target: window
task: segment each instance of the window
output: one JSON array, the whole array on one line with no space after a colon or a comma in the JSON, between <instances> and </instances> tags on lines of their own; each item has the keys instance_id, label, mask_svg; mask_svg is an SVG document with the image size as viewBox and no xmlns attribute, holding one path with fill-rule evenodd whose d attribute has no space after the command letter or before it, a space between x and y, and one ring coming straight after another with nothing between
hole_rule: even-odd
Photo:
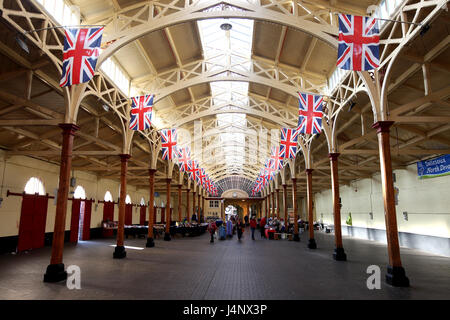
<instances>
[{"instance_id":1,"label":"window","mask_svg":"<svg viewBox=\"0 0 450 320\"><path fill-rule=\"evenodd\" d=\"M108 191L107 190L104 197L104 201L110 202L114 201L113 200L111 193Z\"/></svg>"},{"instance_id":2,"label":"window","mask_svg":"<svg viewBox=\"0 0 450 320\"><path fill-rule=\"evenodd\" d=\"M131 199L129 195L127 195L125 199L125 203L127 204L131 204Z\"/></svg>"},{"instance_id":3,"label":"window","mask_svg":"<svg viewBox=\"0 0 450 320\"><path fill-rule=\"evenodd\" d=\"M41 180L35 177L31 177L26 184L25 189L25 193L30 194L34 194L38 193L40 195L45 195L45 190L43 184Z\"/></svg>"},{"instance_id":4,"label":"window","mask_svg":"<svg viewBox=\"0 0 450 320\"><path fill-rule=\"evenodd\" d=\"M86 195L85 190L81 185L77 186L74 192L74 198L77 199L86 199Z\"/></svg>"},{"instance_id":5,"label":"window","mask_svg":"<svg viewBox=\"0 0 450 320\"><path fill-rule=\"evenodd\" d=\"M146 206L144 205L146 205L144 197L142 197L140 201L140 205Z\"/></svg>"},{"instance_id":6,"label":"window","mask_svg":"<svg viewBox=\"0 0 450 320\"><path fill-rule=\"evenodd\" d=\"M212 208L218 208L219 206L219 201L217 200L210 200L209 207Z\"/></svg>"}]
</instances>

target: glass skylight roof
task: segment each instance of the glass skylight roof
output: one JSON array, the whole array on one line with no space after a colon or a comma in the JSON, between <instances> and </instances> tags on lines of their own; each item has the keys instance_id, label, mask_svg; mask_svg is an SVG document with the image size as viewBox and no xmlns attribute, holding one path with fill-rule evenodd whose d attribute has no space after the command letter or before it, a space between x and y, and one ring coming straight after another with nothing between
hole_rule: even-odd
<instances>
[{"instance_id":1,"label":"glass skylight roof","mask_svg":"<svg viewBox=\"0 0 450 320\"><path fill-rule=\"evenodd\" d=\"M253 29L254 24L252 20L237 19L210 19L210 20L197 21L203 48L204 57L210 62L207 67L208 71L213 71L227 69L227 70L234 69L245 71L249 71L252 45ZM217 115L218 126L224 126L223 132L219 134L218 139L221 145L219 153L224 155L227 165L225 169L228 174L238 174L242 172L242 167L245 161L245 136L241 128L246 128L246 115L237 113L224 113ZM235 81L224 81L218 82L210 83L211 93L213 100L213 107L228 108L240 108L248 106L249 101L248 96L248 83ZM225 23L232 24L231 30L226 31L221 29L220 26Z\"/></svg>"}]
</instances>

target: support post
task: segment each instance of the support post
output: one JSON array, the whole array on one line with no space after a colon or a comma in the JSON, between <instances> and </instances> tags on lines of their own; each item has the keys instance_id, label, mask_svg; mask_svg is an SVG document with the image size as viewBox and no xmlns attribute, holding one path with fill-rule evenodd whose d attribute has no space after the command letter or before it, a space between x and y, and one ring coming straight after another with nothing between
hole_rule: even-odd
<instances>
[{"instance_id":1,"label":"support post","mask_svg":"<svg viewBox=\"0 0 450 320\"><path fill-rule=\"evenodd\" d=\"M272 219L276 218L275 217L275 192L273 191L271 192L272 198L271 196L272 200L272 209L271 211L272 215Z\"/></svg>"},{"instance_id":2,"label":"support post","mask_svg":"<svg viewBox=\"0 0 450 320\"><path fill-rule=\"evenodd\" d=\"M196 211L196 195L195 188L192 195L193 205L193 215Z\"/></svg>"},{"instance_id":3,"label":"support post","mask_svg":"<svg viewBox=\"0 0 450 320\"><path fill-rule=\"evenodd\" d=\"M297 191L296 178L292 178L292 183L293 201L294 227L294 231L293 240L299 242L300 240L298 226L297 204Z\"/></svg>"},{"instance_id":4,"label":"support post","mask_svg":"<svg viewBox=\"0 0 450 320\"><path fill-rule=\"evenodd\" d=\"M188 223L190 220L190 199L189 197L190 189L187 189L186 194L186 219Z\"/></svg>"},{"instance_id":5,"label":"support post","mask_svg":"<svg viewBox=\"0 0 450 320\"><path fill-rule=\"evenodd\" d=\"M126 253L124 245L124 228L126 205L125 201L126 195L126 180L128 160L131 156L127 154L120 154L121 164L120 188L119 209L119 214L117 234L117 243L113 254L113 258L117 259L121 259L126 257Z\"/></svg>"},{"instance_id":6,"label":"support post","mask_svg":"<svg viewBox=\"0 0 450 320\"><path fill-rule=\"evenodd\" d=\"M279 221L280 217L279 198L279 193L280 189L276 189L276 208L277 218Z\"/></svg>"},{"instance_id":7,"label":"support post","mask_svg":"<svg viewBox=\"0 0 450 320\"><path fill-rule=\"evenodd\" d=\"M288 209L287 205L288 199L287 188L287 184L283 184L283 188L284 202L284 211L285 227L287 231L288 225Z\"/></svg>"},{"instance_id":8,"label":"support post","mask_svg":"<svg viewBox=\"0 0 450 320\"><path fill-rule=\"evenodd\" d=\"M157 169L149 169L149 184L150 188L149 195L149 210L148 231L148 235L147 240L146 247L154 247L154 236L153 232L154 218L154 177L156 170Z\"/></svg>"},{"instance_id":9,"label":"support post","mask_svg":"<svg viewBox=\"0 0 450 320\"><path fill-rule=\"evenodd\" d=\"M392 121L377 121L373 126L377 131L379 148L381 177L382 183L382 189L384 202L387 244L389 260L389 264L387 268L386 282L391 285L401 287L409 287L409 281L401 262L396 215L393 180L393 176L390 149L390 128L394 122Z\"/></svg>"},{"instance_id":10,"label":"support post","mask_svg":"<svg viewBox=\"0 0 450 320\"><path fill-rule=\"evenodd\" d=\"M334 227L335 239L335 249L333 254L333 258L338 261L346 261L347 257L343 247L341 225L340 200L340 196L338 174L338 159L339 153L330 153L329 156L330 160L331 174L331 178L333 198Z\"/></svg>"},{"instance_id":11,"label":"support post","mask_svg":"<svg viewBox=\"0 0 450 320\"><path fill-rule=\"evenodd\" d=\"M170 199L171 193L171 178L167 178L166 181L167 186L166 187L166 225L164 239L166 241L170 241L171 239L170 231L171 215Z\"/></svg>"},{"instance_id":12,"label":"support post","mask_svg":"<svg viewBox=\"0 0 450 320\"><path fill-rule=\"evenodd\" d=\"M200 223L201 219L200 220L201 214L201 191L199 187L198 194L198 213L197 215L198 223Z\"/></svg>"},{"instance_id":13,"label":"support post","mask_svg":"<svg viewBox=\"0 0 450 320\"><path fill-rule=\"evenodd\" d=\"M67 206L72 156L73 143L75 132L80 128L74 124L67 123L59 125L62 130L62 134L63 138L62 143L59 183L57 198L55 221L52 246L51 259L44 275L44 282L59 282L67 279L67 273L64 269L63 259L64 239L66 219Z\"/></svg>"},{"instance_id":14,"label":"support post","mask_svg":"<svg viewBox=\"0 0 450 320\"><path fill-rule=\"evenodd\" d=\"M313 169L306 169L307 179L307 192L308 214L308 223L309 235L308 248L311 249L316 249L317 247L316 240L315 242L314 235L314 226L313 209L312 204L313 206L312 195L312 175Z\"/></svg>"},{"instance_id":15,"label":"support post","mask_svg":"<svg viewBox=\"0 0 450 320\"><path fill-rule=\"evenodd\" d=\"M178 221L181 222L182 220L181 215L182 217L182 210L181 206L182 202L182 186L180 183L178 186Z\"/></svg>"}]
</instances>

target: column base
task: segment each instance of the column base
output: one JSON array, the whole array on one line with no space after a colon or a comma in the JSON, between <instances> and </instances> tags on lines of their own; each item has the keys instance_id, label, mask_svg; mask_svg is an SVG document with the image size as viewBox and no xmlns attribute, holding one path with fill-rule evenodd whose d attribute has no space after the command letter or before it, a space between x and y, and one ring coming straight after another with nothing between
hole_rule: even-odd
<instances>
[{"instance_id":1,"label":"column base","mask_svg":"<svg viewBox=\"0 0 450 320\"><path fill-rule=\"evenodd\" d=\"M164 241L171 241L171 237L170 233L165 233L164 237Z\"/></svg>"},{"instance_id":2,"label":"column base","mask_svg":"<svg viewBox=\"0 0 450 320\"><path fill-rule=\"evenodd\" d=\"M308 244L308 246L306 246L310 249L316 249L317 247L317 245L314 238L313 239L309 239Z\"/></svg>"},{"instance_id":3,"label":"column base","mask_svg":"<svg viewBox=\"0 0 450 320\"><path fill-rule=\"evenodd\" d=\"M386 278L386 282L391 285L397 287L409 287L409 281L408 277L406 277L405 271L403 267L393 267L388 265L387 270Z\"/></svg>"},{"instance_id":4,"label":"column base","mask_svg":"<svg viewBox=\"0 0 450 320\"><path fill-rule=\"evenodd\" d=\"M153 247L155 246L154 241L154 239L149 237L147 238L146 247L148 248Z\"/></svg>"},{"instance_id":5,"label":"column base","mask_svg":"<svg viewBox=\"0 0 450 320\"><path fill-rule=\"evenodd\" d=\"M65 264L62 263L58 264L51 264L47 266L46 272L44 275L44 282L49 282L51 283L63 281L67 279L67 273L64 269L64 265Z\"/></svg>"},{"instance_id":6,"label":"column base","mask_svg":"<svg viewBox=\"0 0 450 320\"><path fill-rule=\"evenodd\" d=\"M299 234L294 234L293 237L293 241L299 242L300 240Z\"/></svg>"},{"instance_id":7,"label":"column base","mask_svg":"<svg viewBox=\"0 0 450 320\"><path fill-rule=\"evenodd\" d=\"M113 258L116 259L121 259L126 257L126 253L125 248L124 246L116 246L113 254Z\"/></svg>"},{"instance_id":8,"label":"column base","mask_svg":"<svg viewBox=\"0 0 450 320\"><path fill-rule=\"evenodd\" d=\"M334 260L339 261L346 261L347 259L346 252L345 254L344 248L335 248L334 251L333 256Z\"/></svg>"}]
</instances>

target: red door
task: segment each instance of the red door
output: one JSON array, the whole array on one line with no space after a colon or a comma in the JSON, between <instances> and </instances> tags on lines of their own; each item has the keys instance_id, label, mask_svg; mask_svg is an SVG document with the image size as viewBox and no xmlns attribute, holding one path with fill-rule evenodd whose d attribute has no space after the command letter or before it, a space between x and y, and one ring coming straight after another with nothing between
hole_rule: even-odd
<instances>
[{"instance_id":1,"label":"red door","mask_svg":"<svg viewBox=\"0 0 450 320\"><path fill-rule=\"evenodd\" d=\"M84 241L86 240L90 240L90 228L91 216L92 200L86 200L88 201L84 201L85 205L84 219L83 226L82 239L80 239Z\"/></svg>"},{"instance_id":2,"label":"red door","mask_svg":"<svg viewBox=\"0 0 450 320\"><path fill-rule=\"evenodd\" d=\"M141 206L140 209L140 225L145 225L146 218L147 206Z\"/></svg>"},{"instance_id":3,"label":"red door","mask_svg":"<svg viewBox=\"0 0 450 320\"><path fill-rule=\"evenodd\" d=\"M133 205L131 204L126 204L125 217L125 225L132 225L132 209Z\"/></svg>"},{"instance_id":4,"label":"red door","mask_svg":"<svg viewBox=\"0 0 450 320\"><path fill-rule=\"evenodd\" d=\"M72 202L71 222L70 235L70 242L73 243L77 243L78 241L79 221L80 217L81 199L73 199Z\"/></svg>"},{"instance_id":5,"label":"red door","mask_svg":"<svg viewBox=\"0 0 450 320\"><path fill-rule=\"evenodd\" d=\"M157 217L157 208L158 207L154 206L154 214L153 223L156 224L157 223L157 219L156 221Z\"/></svg>"},{"instance_id":6,"label":"red door","mask_svg":"<svg viewBox=\"0 0 450 320\"><path fill-rule=\"evenodd\" d=\"M18 246L17 248L18 252L26 250L40 248L44 246L45 238L45 231L48 199L47 196L31 195L24 194L22 200L21 216L20 220Z\"/></svg>"},{"instance_id":7,"label":"red door","mask_svg":"<svg viewBox=\"0 0 450 320\"><path fill-rule=\"evenodd\" d=\"M103 221L108 221L106 220L113 221L114 217L114 202L104 202L103 211ZM107 230L103 229L102 233L103 237L109 237L113 236L113 230L111 229Z\"/></svg>"},{"instance_id":8,"label":"red door","mask_svg":"<svg viewBox=\"0 0 450 320\"><path fill-rule=\"evenodd\" d=\"M161 208L161 219L160 223L162 224L165 223L165 208Z\"/></svg>"}]
</instances>

